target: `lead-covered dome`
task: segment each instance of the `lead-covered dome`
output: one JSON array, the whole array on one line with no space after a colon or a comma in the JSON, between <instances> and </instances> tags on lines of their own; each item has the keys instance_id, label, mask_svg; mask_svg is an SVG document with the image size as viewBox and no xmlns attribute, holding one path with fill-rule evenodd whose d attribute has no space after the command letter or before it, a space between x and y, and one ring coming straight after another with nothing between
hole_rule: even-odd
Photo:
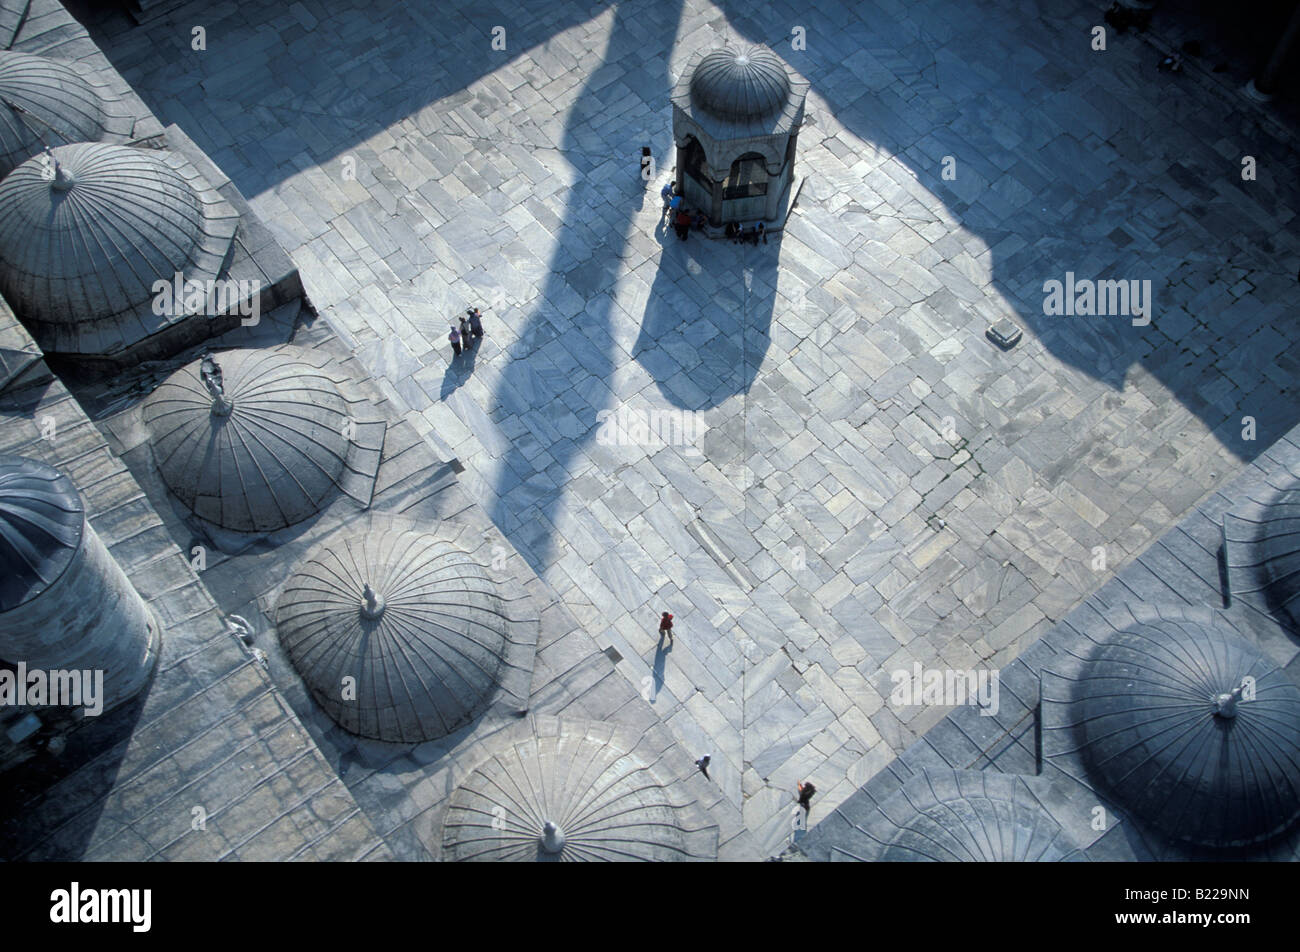
<instances>
[{"instance_id":1,"label":"lead-covered dome","mask_svg":"<svg viewBox=\"0 0 1300 952\"><path fill-rule=\"evenodd\" d=\"M723 48L707 54L697 65L690 79L690 96L692 104L715 118L741 123L770 118L784 108L791 95L791 82L784 63L770 50L760 45L744 48Z\"/></svg>"},{"instance_id":2,"label":"lead-covered dome","mask_svg":"<svg viewBox=\"0 0 1300 952\"><path fill-rule=\"evenodd\" d=\"M1231 594L1284 619L1296 630L1300 630L1300 481L1289 473L1286 485L1270 490L1260 501L1250 500L1224 515L1225 560Z\"/></svg>"},{"instance_id":3,"label":"lead-covered dome","mask_svg":"<svg viewBox=\"0 0 1300 952\"><path fill-rule=\"evenodd\" d=\"M1171 837L1206 846L1229 847L1261 842L1287 829L1300 815L1300 688L1253 646L1222 625L1189 618L1151 618L1120 629L1091 649L1071 683L1063 723L1073 733L1079 756L1090 777L1140 820Z\"/></svg>"},{"instance_id":4,"label":"lead-covered dome","mask_svg":"<svg viewBox=\"0 0 1300 952\"><path fill-rule=\"evenodd\" d=\"M178 271L187 279L206 280L215 277L222 268L236 224L183 173L184 160L165 152L101 143L80 143L55 147L22 163L0 183L0 287L20 319L58 326L100 321L151 302L155 280L171 281Z\"/></svg>"},{"instance_id":5,"label":"lead-covered dome","mask_svg":"<svg viewBox=\"0 0 1300 952\"><path fill-rule=\"evenodd\" d=\"M0 177L7 175L17 166L49 145L98 141L105 136L107 120L105 106L98 92L69 64L45 57L8 50L0 50Z\"/></svg>"},{"instance_id":6,"label":"lead-covered dome","mask_svg":"<svg viewBox=\"0 0 1300 952\"><path fill-rule=\"evenodd\" d=\"M153 454L162 479L179 500L199 517L221 528L238 532L271 532L290 526L314 515L330 501L346 475L356 425L335 382L289 348L273 350L230 350L192 362L171 375L143 402L142 415L150 434Z\"/></svg>"},{"instance_id":7,"label":"lead-covered dome","mask_svg":"<svg viewBox=\"0 0 1300 952\"><path fill-rule=\"evenodd\" d=\"M1046 781L987 770L924 769L910 776L898 789L878 802L861 790L810 831L799 850L812 858L836 861L967 862L1046 862L1087 860L1071 836L1043 804L1062 799Z\"/></svg>"},{"instance_id":8,"label":"lead-covered dome","mask_svg":"<svg viewBox=\"0 0 1300 952\"><path fill-rule=\"evenodd\" d=\"M317 702L343 728L361 736L398 743L415 743L442 738L480 715L492 701L504 670L512 665L512 619L494 581L474 557L446 538L398 525L333 538L310 552L287 583L278 601L275 618L280 642Z\"/></svg>"},{"instance_id":9,"label":"lead-covered dome","mask_svg":"<svg viewBox=\"0 0 1300 952\"><path fill-rule=\"evenodd\" d=\"M1083 857L1056 820L1042 806L1020 778L991 772L944 772L926 772L898 792L902 815L898 829L882 847L878 860L889 862L1054 862Z\"/></svg>"},{"instance_id":10,"label":"lead-covered dome","mask_svg":"<svg viewBox=\"0 0 1300 952\"><path fill-rule=\"evenodd\" d=\"M80 544L84 525L84 505L69 478L44 463L23 457L4 455L0 457L0 611L9 611L35 598L57 581L70 563Z\"/></svg>"},{"instance_id":11,"label":"lead-covered dome","mask_svg":"<svg viewBox=\"0 0 1300 952\"><path fill-rule=\"evenodd\" d=\"M672 861L716 859L718 827L702 814L691 796L670 792L671 777L636 751L630 739L610 725L575 720L540 717L487 740L491 752L454 790L443 821L441 851L445 861Z\"/></svg>"},{"instance_id":12,"label":"lead-covered dome","mask_svg":"<svg viewBox=\"0 0 1300 952\"><path fill-rule=\"evenodd\" d=\"M689 172L695 179L721 182L735 161L756 152L764 159L768 175L778 175L787 164L791 140L802 124L809 83L767 47L757 46L741 48L703 49L693 53L683 67L669 96L673 107L673 136L678 148L687 150ZM784 188L784 182L772 193L774 201ZM697 203L709 204L697 192ZM692 139L703 151L701 156L692 144Z\"/></svg>"}]
</instances>

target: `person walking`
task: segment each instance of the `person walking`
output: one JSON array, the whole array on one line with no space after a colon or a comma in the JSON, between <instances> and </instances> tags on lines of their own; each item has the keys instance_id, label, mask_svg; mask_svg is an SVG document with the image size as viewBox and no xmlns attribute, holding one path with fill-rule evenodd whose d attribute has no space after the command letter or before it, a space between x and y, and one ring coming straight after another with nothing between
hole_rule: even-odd
<instances>
[{"instance_id":1,"label":"person walking","mask_svg":"<svg viewBox=\"0 0 1300 952\"><path fill-rule=\"evenodd\" d=\"M755 225L756 236L762 238L762 243L766 244L767 241L765 225L761 220ZM757 239L756 237L755 244L757 244Z\"/></svg>"},{"instance_id":2,"label":"person walking","mask_svg":"<svg viewBox=\"0 0 1300 952\"><path fill-rule=\"evenodd\" d=\"M662 639L666 633L669 639L673 638L672 630L673 628L673 615L665 610L661 616L659 627L660 638Z\"/></svg>"},{"instance_id":3,"label":"person walking","mask_svg":"<svg viewBox=\"0 0 1300 952\"><path fill-rule=\"evenodd\" d=\"M678 238L684 241L688 239L691 222L691 216L684 208L680 208L677 212L675 220L675 228Z\"/></svg>"},{"instance_id":4,"label":"person walking","mask_svg":"<svg viewBox=\"0 0 1300 952\"><path fill-rule=\"evenodd\" d=\"M804 810L806 816L810 811L810 803L813 796L817 791L812 781L797 783L798 796L797 802Z\"/></svg>"},{"instance_id":5,"label":"person walking","mask_svg":"<svg viewBox=\"0 0 1300 952\"><path fill-rule=\"evenodd\" d=\"M468 319L472 334L476 344L481 340L484 335L481 319L481 311L477 308L471 308L468 313Z\"/></svg>"},{"instance_id":6,"label":"person walking","mask_svg":"<svg viewBox=\"0 0 1300 952\"><path fill-rule=\"evenodd\" d=\"M709 779L708 768L711 761L711 755L706 754L696 760L695 764L699 769L706 779Z\"/></svg>"},{"instance_id":7,"label":"person walking","mask_svg":"<svg viewBox=\"0 0 1300 952\"><path fill-rule=\"evenodd\" d=\"M474 342L472 337L471 328L466 316L459 317L459 332L463 347L467 349L472 346Z\"/></svg>"},{"instance_id":8,"label":"person walking","mask_svg":"<svg viewBox=\"0 0 1300 952\"><path fill-rule=\"evenodd\" d=\"M452 323L448 337L450 342L455 356L459 356L462 351L461 335L456 325Z\"/></svg>"},{"instance_id":9,"label":"person walking","mask_svg":"<svg viewBox=\"0 0 1300 952\"><path fill-rule=\"evenodd\" d=\"M666 218L669 211L672 198L675 190L673 181L669 180L661 190L661 195L664 205L663 213Z\"/></svg>"}]
</instances>

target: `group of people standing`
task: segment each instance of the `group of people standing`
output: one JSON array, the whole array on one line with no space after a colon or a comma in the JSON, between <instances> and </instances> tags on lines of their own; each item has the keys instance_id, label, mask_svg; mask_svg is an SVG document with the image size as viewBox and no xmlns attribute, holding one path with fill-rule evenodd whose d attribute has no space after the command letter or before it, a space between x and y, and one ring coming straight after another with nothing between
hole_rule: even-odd
<instances>
[{"instance_id":1,"label":"group of people standing","mask_svg":"<svg viewBox=\"0 0 1300 952\"><path fill-rule=\"evenodd\" d=\"M703 212L697 210L693 215L684 205L682 196L675 183L671 180L661 188L661 196L664 202L664 216L672 221L674 229L680 240L687 240L691 229L702 230L708 226L708 216ZM765 224L761 220L747 226L743 223L727 223L724 235L735 243L767 243Z\"/></svg>"},{"instance_id":2,"label":"group of people standing","mask_svg":"<svg viewBox=\"0 0 1300 952\"><path fill-rule=\"evenodd\" d=\"M664 215L672 220L674 229L680 240L687 240L691 229L702 230L707 227L708 217L701 211L696 211L693 215L684 205L682 196L677 190L674 183L670 181L661 190L661 196L664 201Z\"/></svg>"},{"instance_id":3,"label":"group of people standing","mask_svg":"<svg viewBox=\"0 0 1300 952\"><path fill-rule=\"evenodd\" d=\"M468 308L465 316L459 317L459 326L452 324L448 338L450 342L455 356L459 356L463 350L476 345L484 335L481 311L477 308Z\"/></svg>"},{"instance_id":4,"label":"group of people standing","mask_svg":"<svg viewBox=\"0 0 1300 952\"><path fill-rule=\"evenodd\" d=\"M735 243L751 243L757 245L761 239L762 243L767 244L765 224L760 220L747 227L744 223L728 223L725 230L725 236Z\"/></svg>"}]
</instances>

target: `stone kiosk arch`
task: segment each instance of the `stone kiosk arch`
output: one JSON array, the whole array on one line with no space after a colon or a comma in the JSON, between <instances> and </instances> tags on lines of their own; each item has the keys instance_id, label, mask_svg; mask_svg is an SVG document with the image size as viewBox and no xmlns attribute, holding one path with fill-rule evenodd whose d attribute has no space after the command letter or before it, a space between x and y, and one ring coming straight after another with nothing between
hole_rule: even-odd
<instances>
[{"instance_id":1,"label":"stone kiosk arch","mask_svg":"<svg viewBox=\"0 0 1300 952\"><path fill-rule=\"evenodd\" d=\"M761 219L771 222L781 217L790 197L796 144L809 84L768 48L759 46L744 48L727 47L695 53L672 92L674 137L677 150L677 182L687 206L706 210L712 225Z\"/></svg>"}]
</instances>

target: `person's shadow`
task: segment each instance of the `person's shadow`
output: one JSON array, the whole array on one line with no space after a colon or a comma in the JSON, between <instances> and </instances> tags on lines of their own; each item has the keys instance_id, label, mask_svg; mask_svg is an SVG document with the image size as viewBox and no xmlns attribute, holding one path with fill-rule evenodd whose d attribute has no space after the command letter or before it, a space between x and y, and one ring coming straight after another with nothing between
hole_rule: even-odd
<instances>
[{"instance_id":1,"label":"person's shadow","mask_svg":"<svg viewBox=\"0 0 1300 952\"><path fill-rule=\"evenodd\" d=\"M661 244L667 243L667 237L670 231L671 223L674 214L670 212L664 212L661 217L656 227L654 234L657 241Z\"/></svg>"},{"instance_id":2,"label":"person's shadow","mask_svg":"<svg viewBox=\"0 0 1300 952\"><path fill-rule=\"evenodd\" d=\"M484 339L478 338L476 344L463 347L461 355L454 355L452 360L446 368L440 392L440 399L445 401L460 385L464 383L473 372L479 347L481 347Z\"/></svg>"},{"instance_id":3,"label":"person's shadow","mask_svg":"<svg viewBox=\"0 0 1300 952\"><path fill-rule=\"evenodd\" d=\"M672 649L672 640L666 637L666 633L662 631L659 634L659 640L656 646L655 657L652 665L653 687L653 696L649 699L650 703L654 703L663 687L665 676L665 668L667 655Z\"/></svg>"}]
</instances>

